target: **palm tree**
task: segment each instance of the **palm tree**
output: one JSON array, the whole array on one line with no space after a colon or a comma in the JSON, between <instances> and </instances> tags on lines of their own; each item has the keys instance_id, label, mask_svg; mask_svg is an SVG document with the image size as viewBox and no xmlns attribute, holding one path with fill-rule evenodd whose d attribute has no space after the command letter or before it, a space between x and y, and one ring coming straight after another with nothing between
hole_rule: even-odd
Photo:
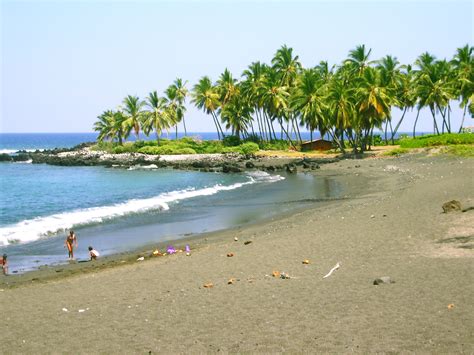
<instances>
[{"instance_id":1,"label":"palm tree","mask_svg":"<svg viewBox=\"0 0 474 355\"><path fill-rule=\"evenodd\" d=\"M358 76L362 75L365 70L369 65L373 63L369 59L371 52L370 48L367 52L364 44L357 46L354 50L350 50L348 60L347 58L345 64L349 64L352 69L353 69Z\"/></svg>"},{"instance_id":2,"label":"palm tree","mask_svg":"<svg viewBox=\"0 0 474 355\"><path fill-rule=\"evenodd\" d=\"M277 74L279 78L281 86L285 87L290 94L294 88L294 84L297 76L301 70L302 66L299 60L299 56L293 56L293 49L284 45L279 49L278 49L272 61L273 69ZM295 118L291 109L288 109L285 116L287 122L292 124L294 130L298 135L299 141L302 142L300 132L298 126L295 121Z\"/></svg>"},{"instance_id":3,"label":"palm tree","mask_svg":"<svg viewBox=\"0 0 474 355\"><path fill-rule=\"evenodd\" d=\"M226 68L219 78L217 82L217 90L220 96L219 100L221 104L221 108L224 108L227 103L232 100L232 97L237 94L237 80L233 78L233 77L229 70Z\"/></svg>"},{"instance_id":4,"label":"palm tree","mask_svg":"<svg viewBox=\"0 0 474 355\"><path fill-rule=\"evenodd\" d=\"M325 122L324 111L324 101L325 89L323 80L317 70L313 69L305 69L297 81L296 89L293 94L291 99L294 112L298 112L300 114L302 123L310 130L310 140L313 141L313 131L319 128L319 129L323 137L327 130L327 122Z\"/></svg>"},{"instance_id":5,"label":"palm tree","mask_svg":"<svg viewBox=\"0 0 474 355\"><path fill-rule=\"evenodd\" d=\"M261 94L262 92L263 84L266 73L269 69L267 65L259 62L252 62L243 73L244 80L242 81L241 92L247 97L247 101L253 105L253 109L260 133L260 137L267 140L277 139L275 135L272 136L273 127L270 120L264 113L263 109L264 105Z\"/></svg>"},{"instance_id":6,"label":"palm tree","mask_svg":"<svg viewBox=\"0 0 474 355\"><path fill-rule=\"evenodd\" d=\"M98 137L98 141L101 142L105 139L112 139L114 138L112 133L113 131L113 111L109 110L107 110L97 117L99 120L94 123L94 130L98 132L99 132Z\"/></svg>"},{"instance_id":7,"label":"palm tree","mask_svg":"<svg viewBox=\"0 0 474 355\"><path fill-rule=\"evenodd\" d=\"M355 101L354 88L348 85L348 72L352 69L343 64L329 82L326 100L330 117L331 126L329 128L329 132L332 137L334 142L338 145L342 152L345 153L344 135L344 131L352 127L355 110Z\"/></svg>"},{"instance_id":8,"label":"palm tree","mask_svg":"<svg viewBox=\"0 0 474 355\"><path fill-rule=\"evenodd\" d=\"M144 116L143 125L144 130L147 135L153 130L154 130L156 134L157 142L159 145L159 139L162 133L165 128L167 130L175 124L176 116L176 111L169 106L167 99L158 96L157 92L155 91L150 93L146 99L146 105L149 109Z\"/></svg>"},{"instance_id":9,"label":"palm tree","mask_svg":"<svg viewBox=\"0 0 474 355\"><path fill-rule=\"evenodd\" d=\"M103 112L99 117L98 115L99 121L95 122L94 126L94 130L99 132L98 139L99 141L103 141L105 139L109 139L113 140L117 138L120 145L122 145L124 134L124 128L123 124L126 118L121 111L116 111L108 110Z\"/></svg>"},{"instance_id":10,"label":"palm tree","mask_svg":"<svg viewBox=\"0 0 474 355\"><path fill-rule=\"evenodd\" d=\"M209 77L205 76L199 80L198 84L194 85L192 96L193 97L192 101L198 108L211 115L214 121L218 135L218 138L221 139L221 133L224 138L224 134L217 115L217 111L221 104L219 100L219 94L217 90L213 85Z\"/></svg>"},{"instance_id":11,"label":"palm tree","mask_svg":"<svg viewBox=\"0 0 474 355\"><path fill-rule=\"evenodd\" d=\"M237 87L237 89L231 98L221 110L221 116L226 125L226 129L232 129L232 134L240 138L241 134L247 135L248 131L248 128L251 124L252 119L251 116L252 108L248 99L245 95L241 94L240 90Z\"/></svg>"},{"instance_id":12,"label":"palm tree","mask_svg":"<svg viewBox=\"0 0 474 355\"><path fill-rule=\"evenodd\" d=\"M456 89L456 95L460 102L460 107L463 108L463 115L461 124L458 132L461 132L464 123L466 112L469 106L469 102L474 90L474 55L473 57L474 47L470 46L468 44L461 48L458 48L456 54L451 62L456 71L457 82Z\"/></svg>"},{"instance_id":13,"label":"palm tree","mask_svg":"<svg viewBox=\"0 0 474 355\"><path fill-rule=\"evenodd\" d=\"M390 105L394 105L400 107L397 95L396 94L401 86L402 76L399 67L399 62L396 57L388 55L381 59L378 63L377 68L380 72L381 85L387 87L387 92L390 97ZM385 141L388 145L388 136L387 138L388 125L390 125L392 136L392 145L394 135L392 125L392 118L390 113L386 118L385 123ZM403 120L404 115L406 111L405 109L402 116L400 121Z\"/></svg>"},{"instance_id":14,"label":"palm tree","mask_svg":"<svg viewBox=\"0 0 474 355\"><path fill-rule=\"evenodd\" d=\"M415 106L417 99L415 92L415 86L414 73L412 69L411 65L402 66L405 71L400 73L400 79L398 87L396 87L396 99L395 104L399 109L403 110L402 115L400 119L395 127L392 132L391 139L393 145L394 143L394 138L397 132L405 117L407 110L411 109Z\"/></svg>"},{"instance_id":15,"label":"palm tree","mask_svg":"<svg viewBox=\"0 0 474 355\"><path fill-rule=\"evenodd\" d=\"M123 101L123 112L127 119L124 121L125 131L125 135L128 136L133 128L137 140L139 140L139 134L143 117L143 106L146 104L140 100L138 96L134 96L128 95Z\"/></svg>"},{"instance_id":16,"label":"palm tree","mask_svg":"<svg viewBox=\"0 0 474 355\"><path fill-rule=\"evenodd\" d=\"M449 65L445 60L433 62L432 57L428 53L424 53L416 62L420 69L417 82L417 95L419 98L419 105L422 107L429 107L431 113L433 118L434 132L440 134L436 120L436 110L441 113L443 120L443 131L444 129L445 125L449 133L450 128L446 120L445 113L450 101L454 96L453 85L450 79L451 75Z\"/></svg>"},{"instance_id":17,"label":"palm tree","mask_svg":"<svg viewBox=\"0 0 474 355\"><path fill-rule=\"evenodd\" d=\"M185 83L181 78L177 78L166 90L165 93L170 103L170 105L176 112L176 138L177 140L178 127L178 123L182 121L183 123L185 137L187 135L186 126L184 118L184 114L186 111L185 102L188 91L186 87L187 81Z\"/></svg>"},{"instance_id":18,"label":"palm tree","mask_svg":"<svg viewBox=\"0 0 474 355\"><path fill-rule=\"evenodd\" d=\"M261 97L264 109L270 120L273 120L277 119L281 129L285 134L290 144L295 148L296 148L288 132L284 127L283 120L288 120L290 107L289 102L290 94L287 86L281 85L280 75L270 67L263 80L262 86L259 93Z\"/></svg>"},{"instance_id":19,"label":"palm tree","mask_svg":"<svg viewBox=\"0 0 474 355\"><path fill-rule=\"evenodd\" d=\"M383 120L390 116L392 96L389 89L382 80L382 74L380 70L368 66L364 71L356 89L356 94L358 105L357 110L360 120L356 120L356 132L358 136L356 140L356 145L358 141L362 151L366 150L367 139L374 126L381 127Z\"/></svg>"}]
</instances>

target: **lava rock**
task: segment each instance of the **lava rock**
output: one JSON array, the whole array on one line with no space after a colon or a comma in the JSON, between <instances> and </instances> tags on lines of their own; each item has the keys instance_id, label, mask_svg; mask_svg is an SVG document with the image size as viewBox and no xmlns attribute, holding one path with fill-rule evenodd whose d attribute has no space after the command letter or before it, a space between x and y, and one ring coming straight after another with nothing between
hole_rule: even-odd
<instances>
[{"instance_id":1,"label":"lava rock","mask_svg":"<svg viewBox=\"0 0 474 355\"><path fill-rule=\"evenodd\" d=\"M446 213L458 211L462 211L462 209L460 201L454 200L447 202L442 205L443 212Z\"/></svg>"},{"instance_id":2,"label":"lava rock","mask_svg":"<svg viewBox=\"0 0 474 355\"><path fill-rule=\"evenodd\" d=\"M396 283L388 276L385 276L378 278L373 281L373 285L377 285L388 284Z\"/></svg>"}]
</instances>

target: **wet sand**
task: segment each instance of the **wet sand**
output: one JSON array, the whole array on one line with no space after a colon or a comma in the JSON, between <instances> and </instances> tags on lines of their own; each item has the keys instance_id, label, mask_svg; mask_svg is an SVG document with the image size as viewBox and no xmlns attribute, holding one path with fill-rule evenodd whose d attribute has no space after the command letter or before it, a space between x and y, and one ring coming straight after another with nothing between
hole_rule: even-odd
<instances>
[{"instance_id":1,"label":"wet sand","mask_svg":"<svg viewBox=\"0 0 474 355\"><path fill-rule=\"evenodd\" d=\"M346 177L352 192L345 200L315 205L311 208L254 225L207 235L198 240L189 239L192 249L191 257L182 253L136 261L139 255L149 256L149 250L119 255L99 261L43 270L21 276L0 277L0 353L155 353L220 352L406 353L474 353L474 210L444 214L440 205L452 199L460 200L464 208L474 206L474 160L443 156L436 157L419 154L396 158L348 160L322 166L315 174ZM395 283L374 286L373 280L388 275ZM322 277L339 262L341 267L326 279ZM288 273L289 279L272 277L274 271Z\"/></svg>"}]
</instances>

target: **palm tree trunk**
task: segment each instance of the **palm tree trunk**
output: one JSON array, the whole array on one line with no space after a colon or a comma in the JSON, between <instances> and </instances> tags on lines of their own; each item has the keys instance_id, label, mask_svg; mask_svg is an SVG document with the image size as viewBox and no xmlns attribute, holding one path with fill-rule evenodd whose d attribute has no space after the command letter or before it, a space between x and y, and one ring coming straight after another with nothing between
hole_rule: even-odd
<instances>
[{"instance_id":1,"label":"palm tree trunk","mask_svg":"<svg viewBox=\"0 0 474 355\"><path fill-rule=\"evenodd\" d=\"M184 114L182 118L183 122L184 130L184 135L187 136L187 131L185 121L184 116Z\"/></svg>"},{"instance_id":2,"label":"palm tree trunk","mask_svg":"<svg viewBox=\"0 0 474 355\"><path fill-rule=\"evenodd\" d=\"M216 114L215 115L215 111L212 111L212 113L215 119L216 124L221 133L223 139L225 136L225 135L223 131L218 118Z\"/></svg>"},{"instance_id":3,"label":"palm tree trunk","mask_svg":"<svg viewBox=\"0 0 474 355\"><path fill-rule=\"evenodd\" d=\"M447 132L450 133L450 130L447 123L446 118L445 120L447 108L443 111L440 107L441 106L437 105L439 110L441 114L443 119L442 132L444 135L444 127L446 127Z\"/></svg>"},{"instance_id":4,"label":"palm tree trunk","mask_svg":"<svg viewBox=\"0 0 474 355\"><path fill-rule=\"evenodd\" d=\"M387 134L388 130L388 117L385 123L384 135L385 145L388 145L388 138Z\"/></svg>"},{"instance_id":5,"label":"palm tree trunk","mask_svg":"<svg viewBox=\"0 0 474 355\"><path fill-rule=\"evenodd\" d=\"M176 140L178 140L178 124L176 124L175 139Z\"/></svg>"},{"instance_id":6,"label":"palm tree trunk","mask_svg":"<svg viewBox=\"0 0 474 355\"><path fill-rule=\"evenodd\" d=\"M434 130L434 134L435 133L439 135L440 134L439 131L438 126L436 121L435 110L434 112L434 107L430 107L431 112L433 117Z\"/></svg>"},{"instance_id":7,"label":"palm tree trunk","mask_svg":"<svg viewBox=\"0 0 474 355\"><path fill-rule=\"evenodd\" d=\"M408 107L405 107L401 118L397 124L393 132L392 133L391 140L393 146L394 144L394 137L396 134L404 118L407 111Z\"/></svg>"},{"instance_id":8,"label":"palm tree trunk","mask_svg":"<svg viewBox=\"0 0 474 355\"><path fill-rule=\"evenodd\" d=\"M464 106L462 121L460 127L458 131L458 133L461 133L463 126L464 122L467 109L467 102L465 106L465 108Z\"/></svg>"},{"instance_id":9,"label":"palm tree trunk","mask_svg":"<svg viewBox=\"0 0 474 355\"><path fill-rule=\"evenodd\" d=\"M389 122L391 133L392 138L394 134L393 133L393 129L391 119L390 120ZM393 138L392 140L392 145L393 143Z\"/></svg>"},{"instance_id":10,"label":"palm tree trunk","mask_svg":"<svg viewBox=\"0 0 474 355\"><path fill-rule=\"evenodd\" d=\"M300 131L298 123L295 117L294 119L294 124L296 127L296 132L297 132L300 143L302 143L302 140Z\"/></svg>"},{"instance_id":11,"label":"palm tree trunk","mask_svg":"<svg viewBox=\"0 0 474 355\"><path fill-rule=\"evenodd\" d=\"M291 139L292 138L288 135L288 131L286 130L285 129L281 118L278 119L282 130L285 134L286 135L289 142L292 147L296 150L296 147Z\"/></svg>"},{"instance_id":12,"label":"palm tree trunk","mask_svg":"<svg viewBox=\"0 0 474 355\"><path fill-rule=\"evenodd\" d=\"M421 108L418 108L417 113L417 115L414 123L413 132L413 139L415 136L416 125L419 117L420 109Z\"/></svg>"},{"instance_id":13,"label":"palm tree trunk","mask_svg":"<svg viewBox=\"0 0 474 355\"><path fill-rule=\"evenodd\" d=\"M344 144L338 139L337 134L337 130L336 128L334 132L331 131L331 128L328 128L328 135L330 135L332 139L332 141L338 145L342 153L345 154L345 151Z\"/></svg>"},{"instance_id":14,"label":"palm tree trunk","mask_svg":"<svg viewBox=\"0 0 474 355\"><path fill-rule=\"evenodd\" d=\"M261 137L261 130L262 132L261 128L260 121L259 121L257 112L255 110L255 119L257 122L258 127L259 137ZM253 124L252 127L253 129Z\"/></svg>"},{"instance_id":15,"label":"palm tree trunk","mask_svg":"<svg viewBox=\"0 0 474 355\"><path fill-rule=\"evenodd\" d=\"M217 124L216 119L212 111L211 110L211 115L213 119L214 123L216 127L216 129L218 136L218 140L221 140L219 129Z\"/></svg>"},{"instance_id":16,"label":"palm tree trunk","mask_svg":"<svg viewBox=\"0 0 474 355\"><path fill-rule=\"evenodd\" d=\"M277 140L277 138L273 124L273 122L274 121L270 120L270 127L273 133L274 140Z\"/></svg>"},{"instance_id":17,"label":"palm tree trunk","mask_svg":"<svg viewBox=\"0 0 474 355\"><path fill-rule=\"evenodd\" d=\"M266 130L265 121L262 112L258 108L256 112L257 114L257 118L259 119L261 127L261 134L263 138L263 139L268 141L268 135Z\"/></svg>"}]
</instances>

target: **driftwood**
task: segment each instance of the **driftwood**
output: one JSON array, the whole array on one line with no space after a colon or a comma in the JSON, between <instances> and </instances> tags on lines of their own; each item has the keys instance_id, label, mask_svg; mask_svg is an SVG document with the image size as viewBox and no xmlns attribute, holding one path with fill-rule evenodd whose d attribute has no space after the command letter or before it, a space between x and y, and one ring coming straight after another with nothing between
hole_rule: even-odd
<instances>
[{"instance_id":1,"label":"driftwood","mask_svg":"<svg viewBox=\"0 0 474 355\"><path fill-rule=\"evenodd\" d=\"M322 278L326 278L328 277L336 270L340 267L340 263L339 262Z\"/></svg>"}]
</instances>

